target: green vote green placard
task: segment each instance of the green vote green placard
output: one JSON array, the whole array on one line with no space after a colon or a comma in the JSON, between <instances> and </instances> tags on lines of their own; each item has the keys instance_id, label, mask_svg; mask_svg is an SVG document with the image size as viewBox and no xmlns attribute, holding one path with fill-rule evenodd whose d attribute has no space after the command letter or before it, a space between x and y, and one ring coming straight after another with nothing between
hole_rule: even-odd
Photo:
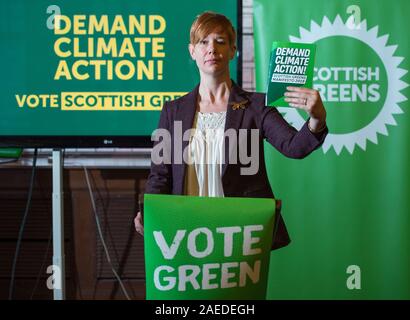
<instances>
[{"instance_id":1,"label":"green vote green placard","mask_svg":"<svg viewBox=\"0 0 410 320\"><path fill-rule=\"evenodd\" d=\"M146 281L146 299L265 299L267 286L267 275L269 267L269 259L275 214L275 199L235 198L218 198L166 195L156 195L146 194L144 201L144 234Z\"/></svg>"}]
</instances>

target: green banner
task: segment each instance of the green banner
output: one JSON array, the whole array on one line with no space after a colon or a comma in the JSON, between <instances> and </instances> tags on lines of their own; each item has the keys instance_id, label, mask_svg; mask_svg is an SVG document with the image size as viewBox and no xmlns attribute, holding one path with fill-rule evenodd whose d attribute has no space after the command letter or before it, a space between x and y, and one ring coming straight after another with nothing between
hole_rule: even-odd
<instances>
[{"instance_id":1,"label":"green banner","mask_svg":"<svg viewBox=\"0 0 410 320\"><path fill-rule=\"evenodd\" d=\"M276 197L283 199L283 213L293 242L289 247L272 253L271 258L268 297L272 299L410 299L410 165L410 131L408 74L410 45L406 31L409 27L410 2L404 0L392 2L387 0L375 1L358 0L352 5L351 1L303 0L254 0L255 52L257 91L266 91L271 41L285 41L315 43L317 47L313 83L320 93L327 112L329 133L321 149L302 161L287 159L269 145L265 145L269 177ZM306 113L290 108L279 108L286 120L298 129L306 119Z\"/></svg>"},{"instance_id":2,"label":"green banner","mask_svg":"<svg viewBox=\"0 0 410 320\"><path fill-rule=\"evenodd\" d=\"M265 299L266 295L269 260L275 214L275 199L229 198L218 198L166 195L156 195L146 194L144 200L144 240L147 299L184 299Z\"/></svg>"}]
</instances>

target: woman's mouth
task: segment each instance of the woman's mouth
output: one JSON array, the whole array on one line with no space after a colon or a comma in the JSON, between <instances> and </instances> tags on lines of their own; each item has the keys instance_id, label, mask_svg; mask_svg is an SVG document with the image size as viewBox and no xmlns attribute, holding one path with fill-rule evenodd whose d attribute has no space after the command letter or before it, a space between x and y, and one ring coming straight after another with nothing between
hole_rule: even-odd
<instances>
[{"instance_id":1,"label":"woman's mouth","mask_svg":"<svg viewBox=\"0 0 410 320\"><path fill-rule=\"evenodd\" d=\"M213 64L218 63L219 63L220 60L218 59L208 59L210 60L206 60L205 63Z\"/></svg>"}]
</instances>

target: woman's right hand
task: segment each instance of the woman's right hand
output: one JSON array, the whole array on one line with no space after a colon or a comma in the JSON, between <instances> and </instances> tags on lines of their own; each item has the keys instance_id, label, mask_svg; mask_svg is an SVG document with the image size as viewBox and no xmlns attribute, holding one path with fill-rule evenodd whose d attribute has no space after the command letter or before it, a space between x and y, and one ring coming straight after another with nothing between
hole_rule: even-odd
<instances>
[{"instance_id":1,"label":"woman's right hand","mask_svg":"<svg viewBox=\"0 0 410 320\"><path fill-rule=\"evenodd\" d=\"M135 228L137 232L143 236L144 235L144 231L142 215L140 211L137 214L137 215L134 220Z\"/></svg>"}]
</instances>

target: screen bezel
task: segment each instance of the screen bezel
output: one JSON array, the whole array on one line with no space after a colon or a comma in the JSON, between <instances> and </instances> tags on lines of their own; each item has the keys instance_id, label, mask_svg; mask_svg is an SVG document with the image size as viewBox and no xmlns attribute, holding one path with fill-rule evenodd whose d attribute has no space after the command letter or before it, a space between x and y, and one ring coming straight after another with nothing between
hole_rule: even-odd
<instances>
[{"instance_id":1,"label":"screen bezel","mask_svg":"<svg viewBox=\"0 0 410 320\"><path fill-rule=\"evenodd\" d=\"M87 136L56 136L36 135L32 136L14 135L15 136L0 135L0 147L33 148L113 148L150 148L154 145L150 135L144 136L105 136L101 135ZM242 85L242 44L243 29L242 22L242 0L237 0L237 47L237 77L236 81L240 87Z\"/></svg>"}]
</instances>

